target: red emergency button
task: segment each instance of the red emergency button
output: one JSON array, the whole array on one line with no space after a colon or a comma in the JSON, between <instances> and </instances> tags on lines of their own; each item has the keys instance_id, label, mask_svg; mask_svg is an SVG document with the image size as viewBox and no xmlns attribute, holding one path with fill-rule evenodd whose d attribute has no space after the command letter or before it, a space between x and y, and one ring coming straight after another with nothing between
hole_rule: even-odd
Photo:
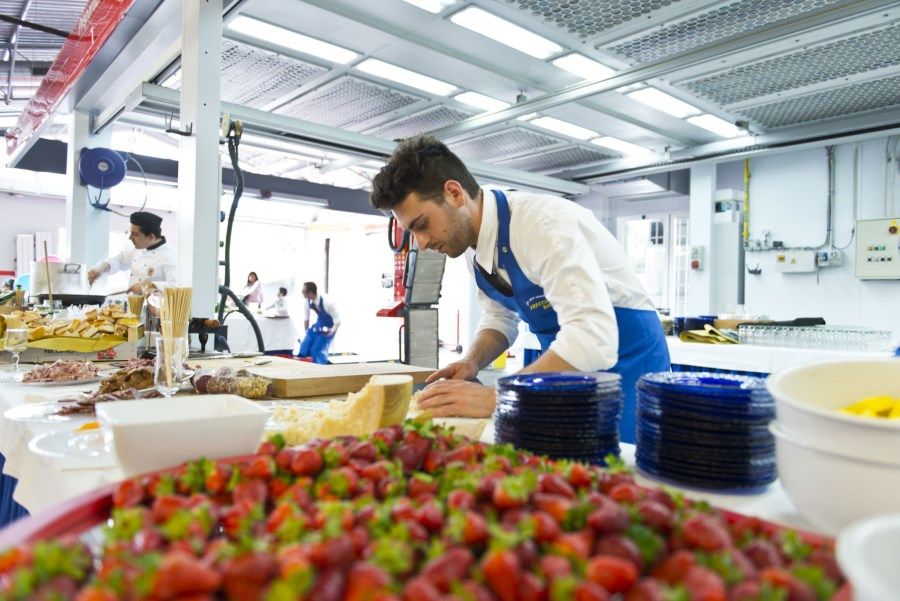
<instances>
[{"instance_id":1,"label":"red emergency button","mask_svg":"<svg viewBox=\"0 0 900 601\"><path fill-rule=\"evenodd\" d=\"M891 225L888 230L891 235L896 234L898 230L897 226L893 225Z\"/></svg>"},{"instance_id":2,"label":"red emergency button","mask_svg":"<svg viewBox=\"0 0 900 601\"><path fill-rule=\"evenodd\" d=\"M700 267L700 262L698 259L695 259L691 260L690 265L691 269L698 270Z\"/></svg>"}]
</instances>

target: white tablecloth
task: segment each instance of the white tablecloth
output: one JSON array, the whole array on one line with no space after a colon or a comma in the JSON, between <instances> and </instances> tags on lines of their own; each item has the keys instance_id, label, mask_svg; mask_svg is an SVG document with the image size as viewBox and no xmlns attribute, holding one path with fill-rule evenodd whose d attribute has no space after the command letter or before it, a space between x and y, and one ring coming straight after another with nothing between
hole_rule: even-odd
<instances>
[{"instance_id":1,"label":"white tablecloth","mask_svg":"<svg viewBox=\"0 0 900 601\"><path fill-rule=\"evenodd\" d=\"M774 373L794 366L823 361L838 360L871 359L887 358L893 355L887 352L880 353L832 351L749 345L744 344L722 345L684 342L670 335L667 339L672 364L676 364L739 371Z\"/></svg>"},{"instance_id":2,"label":"white tablecloth","mask_svg":"<svg viewBox=\"0 0 900 601\"><path fill-rule=\"evenodd\" d=\"M292 350L296 344L300 333L292 318L288 317L279 318L265 317L260 315L255 317L260 329L266 351L285 350ZM241 352L258 351L257 341L251 324L241 313L233 313L226 318L224 323L228 328L228 343L232 352ZM211 349L211 341L209 341L207 350Z\"/></svg>"},{"instance_id":3,"label":"white tablecloth","mask_svg":"<svg viewBox=\"0 0 900 601\"><path fill-rule=\"evenodd\" d=\"M0 389L0 451L6 458L4 473L19 479L13 498L31 513L39 512L60 502L109 483L121 480L124 475L119 467L85 469L82 464L39 454L29 449L29 440L44 433L61 429L72 431L85 421L50 424L16 421L5 418L8 409L22 404L61 399L83 390L86 386L48 387L31 387L5 384ZM688 496L707 500L716 506L752 515L799 528L812 529L811 525L794 509L777 481L762 494L750 496L726 495L687 491ZM622 455L628 465L634 466L634 446L622 444ZM494 429L489 422L483 431L482 440L491 443ZM639 477L641 483L652 484L649 479Z\"/></svg>"}]
</instances>

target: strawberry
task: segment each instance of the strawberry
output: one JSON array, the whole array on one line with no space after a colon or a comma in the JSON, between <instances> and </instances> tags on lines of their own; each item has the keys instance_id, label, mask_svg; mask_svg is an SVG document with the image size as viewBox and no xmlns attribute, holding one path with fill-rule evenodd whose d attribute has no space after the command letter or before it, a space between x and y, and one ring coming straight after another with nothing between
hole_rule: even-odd
<instances>
[{"instance_id":1,"label":"strawberry","mask_svg":"<svg viewBox=\"0 0 900 601\"><path fill-rule=\"evenodd\" d=\"M549 542L555 539L561 533L561 527L554 517L545 511L538 510L533 513L531 517L534 527L534 535L536 541L543 542Z\"/></svg>"},{"instance_id":2,"label":"strawberry","mask_svg":"<svg viewBox=\"0 0 900 601\"><path fill-rule=\"evenodd\" d=\"M444 455L443 461L445 466L455 462L460 462L464 464L469 464L474 462L478 455L476 447L471 444L463 444Z\"/></svg>"},{"instance_id":3,"label":"strawberry","mask_svg":"<svg viewBox=\"0 0 900 601\"><path fill-rule=\"evenodd\" d=\"M630 539L618 534L605 535L598 540L595 549L595 553L620 557L629 561L642 570L644 565L643 558L637 545Z\"/></svg>"},{"instance_id":4,"label":"strawberry","mask_svg":"<svg viewBox=\"0 0 900 601\"><path fill-rule=\"evenodd\" d=\"M551 583L558 578L569 576L572 572L572 567L570 562L567 558L557 555L544 555L538 559L538 571L544 578L546 582Z\"/></svg>"},{"instance_id":5,"label":"strawberry","mask_svg":"<svg viewBox=\"0 0 900 601\"><path fill-rule=\"evenodd\" d=\"M575 587L574 592L574 601L609 601L611 597L604 587L596 583L589 580L579 582Z\"/></svg>"},{"instance_id":6,"label":"strawberry","mask_svg":"<svg viewBox=\"0 0 900 601\"><path fill-rule=\"evenodd\" d=\"M752 580L742 582L732 587L729 593L728 601L757 601L761 595L761 582Z\"/></svg>"},{"instance_id":7,"label":"strawberry","mask_svg":"<svg viewBox=\"0 0 900 601\"><path fill-rule=\"evenodd\" d=\"M275 457L275 461L278 468L285 471L290 471L292 462L299 450L297 447L285 447L276 453Z\"/></svg>"},{"instance_id":8,"label":"strawberry","mask_svg":"<svg viewBox=\"0 0 900 601\"><path fill-rule=\"evenodd\" d=\"M476 501L474 494L468 491L459 489L450 492L447 497L447 504L448 508L463 509L474 509Z\"/></svg>"},{"instance_id":9,"label":"strawberry","mask_svg":"<svg viewBox=\"0 0 900 601\"><path fill-rule=\"evenodd\" d=\"M465 516L463 530L463 542L467 545L477 545L486 542L489 537L488 524L484 517L479 513L472 511L466 511Z\"/></svg>"},{"instance_id":10,"label":"strawberry","mask_svg":"<svg viewBox=\"0 0 900 601\"><path fill-rule=\"evenodd\" d=\"M373 601L378 594L386 591L390 581L389 574L377 566L364 562L360 562L353 565L347 576L347 582L343 600L348 601Z\"/></svg>"},{"instance_id":11,"label":"strawberry","mask_svg":"<svg viewBox=\"0 0 900 601\"><path fill-rule=\"evenodd\" d=\"M464 598L468 601L493 601L494 598L485 586L474 580L466 580L461 583L459 588L461 589Z\"/></svg>"},{"instance_id":12,"label":"strawberry","mask_svg":"<svg viewBox=\"0 0 900 601\"><path fill-rule=\"evenodd\" d=\"M711 570L701 566L693 566L687 572L682 582L683 585L688 592L690 596L691 601L727 601L727 592L725 584L720 576Z\"/></svg>"},{"instance_id":13,"label":"strawberry","mask_svg":"<svg viewBox=\"0 0 900 601\"><path fill-rule=\"evenodd\" d=\"M170 519L174 513L186 507L187 498L175 495L164 495L156 498L153 503L150 515L153 522L160 524L164 523Z\"/></svg>"},{"instance_id":14,"label":"strawberry","mask_svg":"<svg viewBox=\"0 0 900 601\"><path fill-rule=\"evenodd\" d=\"M261 443L258 448L256 452L257 455L267 455L273 457L277 454L278 450L278 446L274 442L270 440L266 440Z\"/></svg>"},{"instance_id":15,"label":"strawberry","mask_svg":"<svg viewBox=\"0 0 900 601\"><path fill-rule=\"evenodd\" d=\"M590 488L593 481L590 470L584 464L576 463L571 466L568 477L569 482L574 488L585 489Z\"/></svg>"},{"instance_id":16,"label":"strawberry","mask_svg":"<svg viewBox=\"0 0 900 601\"><path fill-rule=\"evenodd\" d=\"M350 564L354 559L354 548L352 540L349 535L345 534L335 538L319 541L311 544L309 551L309 560L316 566L320 568L343 568Z\"/></svg>"},{"instance_id":17,"label":"strawberry","mask_svg":"<svg viewBox=\"0 0 900 601\"><path fill-rule=\"evenodd\" d=\"M634 585L625 598L625 601L667 601L668 596L660 583L656 580L652 578L643 578Z\"/></svg>"},{"instance_id":18,"label":"strawberry","mask_svg":"<svg viewBox=\"0 0 900 601\"><path fill-rule=\"evenodd\" d=\"M268 478L274 473L275 467L274 459L268 455L258 455L243 465L241 472L245 477L256 478Z\"/></svg>"},{"instance_id":19,"label":"strawberry","mask_svg":"<svg viewBox=\"0 0 900 601\"><path fill-rule=\"evenodd\" d=\"M547 589L542 581L533 573L525 570L520 576L518 585L519 591L519 599L522 601L546 601L548 593Z\"/></svg>"},{"instance_id":20,"label":"strawberry","mask_svg":"<svg viewBox=\"0 0 900 601\"><path fill-rule=\"evenodd\" d=\"M482 572L489 587L500 601L519 601L518 586L521 569L518 558L514 552L507 550L495 550L487 552L481 563Z\"/></svg>"},{"instance_id":21,"label":"strawberry","mask_svg":"<svg viewBox=\"0 0 900 601\"><path fill-rule=\"evenodd\" d=\"M265 552L250 552L236 557L226 562L223 567L222 580L222 586L229 599L239 599L243 601L262 601L269 581L279 572L279 562L273 554Z\"/></svg>"},{"instance_id":22,"label":"strawberry","mask_svg":"<svg viewBox=\"0 0 900 601\"><path fill-rule=\"evenodd\" d=\"M560 525L564 524L568 516L570 511L574 506L573 501L562 496L553 494L537 492L533 494L532 498L536 507L552 516Z\"/></svg>"},{"instance_id":23,"label":"strawberry","mask_svg":"<svg viewBox=\"0 0 900 601\"><path fill-rule=\"evenodd\" d=\"M633 482L620 482L612 487L608 494L610 498L620 503L636 503L644 497L644 494L638 485Z\"/></svg>"},{"instance_id":24,"label":"strawberry","mask_svg":"<svg viewBox=\"0 0 900 601\"><path fill-rule=\"evenodd\" d=\"M290 466L290 470L297 475L308 475L313 476L319 473L323 466L323 459L321 453L317 450L310 448L299 448L293 455Z\"/></svg>"},{"instance_id":25,"label":"strawberry","mask_svg":"<svg viewBox=\"0 0 900 601\"><path fill-rule=\"evenodd\" d=\"M404 601L440 601L442 597L440 590L426 578L419 576L410 580L404 585L403 596Z\"/></svg>"},{"instance_id":26,"label":"strawberry","mask_svg":"<svg viewBox=\"0 0 900 601\"><path fill-rule=\"evenodd\" d=\"M676 509L676 503L671 494L669 494L666 490L658 488L652 488L645 491L646 499L657 502L668 508L671 512Z\"/></svg>"},{"instance_id":27,"label":"strawberry","mask_svg":"<svg viewBox=\"0 0 900 601\"><path fill-rule=\"evenodd\" d=\"M442 508L437 501L431 500L421 505L415 512L415 519L423 526L431 532L436 532L442 530L444 523L444 517Z\"/></svg>"},{"instance_id":28,"label":"strawberry","mask_svg":"<svg viewBox=\"0 0 900 601\"><path fill-rule=\"evenodd\" d=\"M672 530L674 523L673 511L658 501L646 499L639 502L637 507L640 518L643 523L665 534Z\"/></svg>"},{"instance_id":29,"label":"strawberry","mask_svg":"<svg viewBox=\"0 0 900 601\"><path fill-rule=\"evenodd\" d=\"M412 431L406 434L403 440L394 451L394 457L400 460L404 473L408 475L420 469L431 447L431 440L423 437L416 432Z\"/></svg>"},{"instance_id":30,"label":"strawberry","mask_svg":"<svg viewBox=\"0 0 900 601\"><path fill-rule=\"evenodd\" d=\"M609 592L614 594L627 592L638 579L639 572L637 567L630 561L612 555L598 555L593 557L588 561L585 574L588 579L600 585Z\"/></svg>"},{"instance_id":31,"label":"strawberry","mask_svg":"<svg viewBox=\"0 0 900 601\"><path fill-rule=\"evenodd\" d=\"M778 568L765 568L760 573L760 581L767 582L774 587L788 591L788 601L816 601L816 596L813 590L805 583L797 579L786 570Z\"/></svg>"},{"instance_id":32,"label":"strawberry","mask_svg":"<svg viewBox=\"0 0 900 601\"><path fill-rule=\"evenodd\" d=\"M598 534L610 534L623 532L628 528L630 521L627 511L617 503L609 498L604 496L596 508L588 516L588 525Z\"/></svg>"},{"instance_id":33,"label":"strawberry","mask_svg":"<svg viewBox=\"0 0 900 601\"><path fill-rule=\"evenodd\" d=\"M682 538L688 546L706 551L712 551L732 547L732 542L728 531L721 521L707 514L694 514L682 523Z\"/></svg>"},{"instance_id":34,"label":"strawberry","mask_svg":"<svg viewBox=\"0 0 900 601\"><path fill-rule=\"evenodd\" d=\"M433 559L426 563L419 574L428 580L442 592L446 593L451 590L451 586L465 578L474 562L474 557L471 551L464 547L453 547L440 556Z\"/></svg>"},{"instance_id":35,"label":"strawberry","mask_svg":"<svg viewBox=\"0 0 900 601\"><path fill-rule=\"evenodd\" d=\"M390 475L389 467L392 463L387 460L380 460L366 466L360 470L360 475L364 478L376 482Z\"/></svg>"},{"instance_id":36,"label":"strawberry","mask_svg":"<svg viewBox=\"0 0 900 601\"><path fill-rule=\"evenodd\" d=\"M98 585L96 586L89 586L81 590L75 598L75 601L118 601L119 596L111 590Z\"/></svg>"},{"instance_id":37,"label":"strawberry","mask_svg":"<svg viewBox=\"0 0 900 601\"><path fill-rule=\"evenodd\" d=\"M163 558L156 576L154 587L154 594L161 599L171 598L186 594L212 592L218 588L222 580L220 574L202 564L197 558L186 552L178 551L170 551Z\"/></svg>"},{"instance_id":38,"label":"strawberry","mask_svg":"<svg viewBox=\"0 0 900 601\"><path fill-rule=\"evenodd\" d=\"M129 479L121 482L115 486L112 496L114 507L129 507L137 505L144 499L144 488L138 480L134 479Z\"/></svg>"},{"instance_id":39,"label":"strawberry","mask_svg":"<svg viewBox=\"0 0 900 601\"><path fill-rule=\"evenodd\" d=\"M569 499L574 499L575 495L573 487L561 475L551 472L543 473L538 477L538 489L542 492L560 495Z\"/></svg>"},{"instance_id":40,"label":"strawberry","mask_svg":"<svg viewBox=\"0 0 900 601\"><path fill-rule=\"evenodd\" d=\"M345 573L338 569L328 569L319 573L312 588L303 598L318 601L342 601L344 591L346 584ZM236 599L233 601L243 601L243 599Z\"/></svg>"},{"instance_id":41,"label":"strawberry","mask_svg":"<svg viewBox=\"0 0 900 601\"><path fill-rule=\"evenodd\" d=\"M784 561L776 546L768 540L764 539L758 539L749 543L742 549L744 553L753 563L759 569L771 567L779 568L784 566Z\"/></svg>"},{"instance_id":42,"label":"strawberry","mask_svg":"<svg viewBox=\"0 0 900 601\"><path fill-rule=\"evenodd\" d=\"M679 583L684 577L690 568L696 565L696 558L692 552L685 550L680 550L671 554L655 567L652 572L652 576L658 580L673 585Z\"/></svg>"},{"instance_id":43,"label":"strawberry","mask_svg":"<svg viewBox=\"0 0 900 601\"><path fill-rule=\"evenodd\" d=\"M309 552L310 550L308 545L293 545L282 547L278 552L278 559L279 577L286 578L295 573L305 572L312 569L312 565L309 559Z\"/></svg>"},{"instance_id":44,"label":"strawberry","mask_svg":"<svg viewBox=\"0 0 900 601\"><path fill-rule=\"evenodd\" d=\"M423 471L429 474L433 474L439 471L444 464L444 456L442 452L437 449L432 448L427 454L422 465L422 471Z\"/></svg>"},{"instance_id":45,"label":"strawberry","mask_svg":"<svg viewBox=\"0 0 900 601\"><path fill-rule=\"evenodd\" d=\"M432 478L426 479L415 474L408 482L408 489L407 493L410 498L416 498L428 495L432 496L438 491L438 482Z\"/></svg>"},{"instance_id":46,"label":"strawberry","mask_svg":"<svg viewBox=\"0 0 900 601\"><path fill-rule=\"evenodd\" d=\"M268 495L268 488L265 482L259 479L250 479L241 481L237 484L232 492L232 496L235 503L246 501L254 503L265 503Z\"/></svg>"},{"instance_id":47,"label":"strawberry","mask_svg":"<svg viewBox=\"0 0 900 601\"><path fill-rule=\"evenodd\" d=\"M564 556L581 560L585 560L590 557L593 544L593 534L589 531L579 531L577 532L564 532L558 536L552 544L552 548L555 552Z\"/></svg>"},{"instance_id":48,"label":"strawberry","mask_svg":"<svg viewBox=\"0 0 900 601\"><path fill-rule=\"evenodd\" d=\"M373 443L366 441L359 441L348 449L351 458L363 460L367 463L373 462L377 459L378 455L377 449Z\"/></svg>"}]
</instances>

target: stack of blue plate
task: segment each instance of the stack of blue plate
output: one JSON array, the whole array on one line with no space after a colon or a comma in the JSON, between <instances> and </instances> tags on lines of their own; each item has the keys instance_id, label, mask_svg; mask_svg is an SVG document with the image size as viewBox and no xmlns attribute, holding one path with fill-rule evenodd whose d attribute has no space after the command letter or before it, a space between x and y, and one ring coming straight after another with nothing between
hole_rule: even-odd
<instances>
[{"instance_id":1,"label":"stack of blue plate","mask_svg":"<svg viewBox=\"0 0 900 601\"><path fill-rule=\"evenodd\" d=\"M619 439L618 432L622 409L622 398L620 378L617 374L598 373L594 374L561 372L516 375L500 379L497 384L497 405L494 416L495 440L499 443L510 443L517 447L556 459L570 459L583 462L601 463L608 454L619 455Z\"/></svg>"},{"instance_id":2,"label":"stack of blue plate","mask_svg":"<svg viewBox=\"0 0 900 601\"><path fill-rule=\"evenodd\" d=\"M637 385L637 445L636 458L638 468L649 475L679 484L707 489L749 492L766 486L776 478L774 437L768 432L768 425L775 417L773 400L767 391L762 378L726 374L687 372L665 372L644 375Z\"/></svg>"}]
</instances>

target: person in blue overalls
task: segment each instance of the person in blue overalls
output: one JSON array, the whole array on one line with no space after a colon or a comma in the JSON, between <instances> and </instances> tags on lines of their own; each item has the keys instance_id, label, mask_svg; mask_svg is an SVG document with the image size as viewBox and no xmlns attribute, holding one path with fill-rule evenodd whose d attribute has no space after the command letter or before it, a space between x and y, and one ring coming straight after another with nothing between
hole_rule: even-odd
<instances>
[{"instance_id":1,"label":"person in blue overalls","mask_svg":"<svg viewBox=\"0 0 900 601\"><path fill-rule=\"evenodd\" d=\"M522 372L607 370L622 375L624 407L620 436L624 442L634 442L636 382L642 374L670 370L668 349L656 311L615 238L588 209L561 197L481 188L460 159L434 137L415 137L400 143L387 164L374 178L371 202L376 209L392 211L400 225L414 234L418 247L433 249L454 258L465 254L471 264L483 313L473 342L465 357L432 373L417 405L437 416L490 417L495 405L495 390L470 381L516 340L519 319L525 321L540 340L542 354Z\"/></svg>"},{"instance_id":2,"label":"person in blue overalls","mask_svg":"<svg viewBox=\"0 0 900 601\"><path fill-rule=\"evenodd\" d=\"M300 345L299 354L300 358L311 358L313 362L320 364L328 364L328 350L340 325L340 319L334 304L323 295L318 295L316 283L310 282L305 282L302 288L302 296L306 299L304 327L306 331L305 335ZM315 323L310 327L311 312L315 313L317 317Z\"/></svg>"}]
</instances>

